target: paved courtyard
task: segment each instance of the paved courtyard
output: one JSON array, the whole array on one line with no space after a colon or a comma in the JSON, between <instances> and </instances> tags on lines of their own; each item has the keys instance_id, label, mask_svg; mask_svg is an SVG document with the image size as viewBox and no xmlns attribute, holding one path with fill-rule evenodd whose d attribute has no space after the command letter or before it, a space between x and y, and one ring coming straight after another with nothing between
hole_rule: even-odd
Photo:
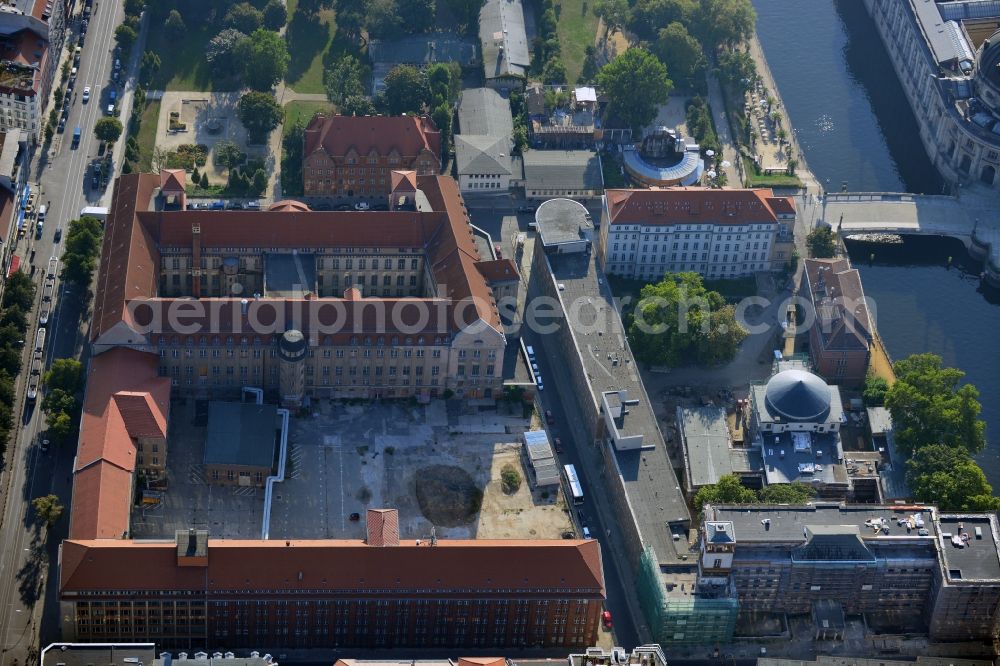
<instances>
[{"instance_id":1,"label":"paved courtyard","mask_svg":"<svg viewBox=\"0 0 1000 666\"><path fill-rule=\"evenodd\" d=\"M419 405L401 402L355 405L323 400L315 402L312 415L292 418L286 482L275 484L269 538L364 538L366 508L397 508L400 513L400 535L407 539L426 539L433 533L441 538L556 538L574 529L559 488L531 489L521 453L520 436L528 420L492 412L462 414L459 402ZM214 538L259 538L263 515L263 489L214 486L206 482L202 464L206 428L196 413L195 401L175 402L172 407L168 461L170 486L160 506L133 512L133 535L137 538L171 537L176 529L207 528ZM500 478L504 468L514 468L523 481L515 492L504 491Z\"/></svg>"}]
</instances>

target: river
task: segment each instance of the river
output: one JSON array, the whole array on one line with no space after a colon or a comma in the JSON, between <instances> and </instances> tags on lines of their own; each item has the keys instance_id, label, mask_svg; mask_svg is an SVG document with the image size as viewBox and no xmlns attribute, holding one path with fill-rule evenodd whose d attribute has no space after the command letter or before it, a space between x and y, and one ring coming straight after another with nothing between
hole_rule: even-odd
<instances>
[{"instance_id":1,"label":"river","mask_svg":"<svg viewBox=\"0 0 1000 666\"><path fill-rule=\"evenodd\" d=\"M882 44L860 0L752 0L758 14L758 35L796 135L812 173L831 190L874 191L906 191L937 194L942 184L919 140L915 121ZM978 277L982 266L970 258L960 242L950 239L912 238L900 247L851 244L849 250L854 264L860 271L866 295L877 304L877 327L891 355L896 359L927 350L941 355L946 363L964 370L968 381L979 387L989 443L986 451L977 457L995 490L1000 493L1000 356L988 348L1000 329L1000 292L981 287Z\"/></svg>"}]
</instances>

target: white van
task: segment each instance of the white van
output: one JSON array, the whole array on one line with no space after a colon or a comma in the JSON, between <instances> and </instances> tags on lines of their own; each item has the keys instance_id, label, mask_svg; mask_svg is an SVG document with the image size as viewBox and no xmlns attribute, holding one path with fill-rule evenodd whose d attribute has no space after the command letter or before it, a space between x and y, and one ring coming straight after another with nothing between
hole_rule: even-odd
<instances>
[{"instance_id":1,"label":"white van","mask_svg":"<svg viewBox=\"0 0 1000 666\"><path fill-rule=\"evenodd\" d=\"M39 208L37 218L39 222L44 221L47 211L47 204L42 204Z\"/></svg>"},{"instance_id":2,"label":"white van","mask_svg":"<svg viewBox=\"0 0 1000 666\"><path fill-rule=\"evenodd\" d=\"M587 526L583 526L582 528L582 532L584 539L592 539L591 534L588 527Z\"/></svg>"}]
</instances>

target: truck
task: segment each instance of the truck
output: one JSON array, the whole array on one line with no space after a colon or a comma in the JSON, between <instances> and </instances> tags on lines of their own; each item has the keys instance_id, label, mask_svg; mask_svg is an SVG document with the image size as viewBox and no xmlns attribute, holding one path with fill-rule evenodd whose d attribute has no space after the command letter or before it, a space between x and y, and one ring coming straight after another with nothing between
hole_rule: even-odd
<instances>
[{"instance_id":1,"label":"truck","mask_svg":"<svg viewBox=\"0 0 1000 666\"><path fill-rule=\"evenodd\" d=\"M76 126L73 131L72 146L70 146L74 149L79 147L82 131L81 126Z\"/></svg>"},{"instance_id":2,"label":"truck","mask_svg":"<svg viewBox=\"0 0 1000 666\"><path fill-rule=\"evenodd\" d=\"M80 216L83 217L91 217L99 220L103 222L107 219L108 213L108 207L88 206L81 209Z\"/></svg>"}]
</instances>

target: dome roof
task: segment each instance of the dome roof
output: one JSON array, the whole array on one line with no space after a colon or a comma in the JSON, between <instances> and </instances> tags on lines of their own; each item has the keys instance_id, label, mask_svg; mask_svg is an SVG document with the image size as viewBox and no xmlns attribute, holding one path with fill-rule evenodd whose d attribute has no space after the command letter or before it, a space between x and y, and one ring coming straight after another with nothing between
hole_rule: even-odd
<instances>
[{"instance_id":1,"label":"dome roof","mask_svg":"<svg viewBox=\"0 0 1000 666\"><path fill-rule=\"evenodd\" d=\"M296 200L286 199L273 203L268 209L269 211L284 212L306 212L311 210L309 206Z\"/></svg>"},{"instance_id":2,"label":"dome roof","mask_svg":"<svg viewBox=\"0 0 1000 666\"><path fill-rule=\"evenodd\" d=\"M770 379L766 386L765 402L769 413L794 421L817 421L823 419L829 413L832 395L830 387L817 375L801 370L792 369L779 372Z\"/></svg>"}]
</instances>

